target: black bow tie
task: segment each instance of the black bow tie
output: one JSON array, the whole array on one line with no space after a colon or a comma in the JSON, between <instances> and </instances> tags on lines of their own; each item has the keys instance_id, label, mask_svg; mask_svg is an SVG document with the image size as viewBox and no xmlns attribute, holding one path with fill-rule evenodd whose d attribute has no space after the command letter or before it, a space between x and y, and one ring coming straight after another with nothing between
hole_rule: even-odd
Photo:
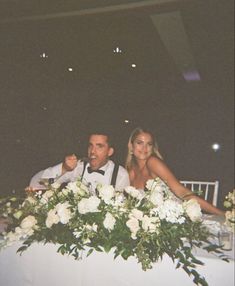
<instances>
[{"instance_id":1,"label":"black bow tie","mask_svg":"<svg viewBox=\"0 0 235 286\"><path fill-rule=\"evenodd\" d=\"M98 170L100 169L96 170L92 170L91 167L88 167L87 170L89 174L95 172L100 174L103 175L105 174L105 171L103 170Z\"/></svg>"}]
</instances>

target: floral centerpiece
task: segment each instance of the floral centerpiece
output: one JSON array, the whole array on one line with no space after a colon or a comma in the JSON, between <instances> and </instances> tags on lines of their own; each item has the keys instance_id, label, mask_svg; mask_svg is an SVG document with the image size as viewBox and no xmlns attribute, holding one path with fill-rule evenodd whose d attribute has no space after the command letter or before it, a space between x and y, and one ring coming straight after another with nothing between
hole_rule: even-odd
<instances>
[{"instance_id":1,"label":"floral centerpiece","mask_svg":"<svg viewBox=\"0 0 235 286\"><path fill-rule=\"evenodd\" d=\"M86 249L89 256L94 251L101 251L108 252L112 249L114 257L121 256L126 259L131 256L135 257L141 265L143 270L151 269L153 263L162 259L164 255L168 255L176 264L176 268L182 267L188 274L193 276L194 283L198 285L208 285L204 278L196 270L196 265L203 263L194 257L192 251L193 247L200 247L208 251L216 252L222 259L227 260L218 247L209 241L210 233L206 226L201 222L201 210L199 205L195 200L181 201L175 197L164 182L158 179L147 181L145 192L130 186L121 192L117 191L110 185L106 186L98 185L96 194L90 194L87 186L80 179L75 182L71 182L64 188L55 184L49 185L45 192L39 191L29 195L23 199L10 198L2 199L0 203L0 215L8 219L8 226L4 235L3 248L21 239L23 245L17 250L20 252L25 251L33 242L53 243L58 245L58 252L71 255L76 259L80 258L82 250Z\"/></svg>"},{"instance_id":2,"label":"floral centerpiece","mask_svg":"<svg viewBox=\"0 0 235 286\"><path fill-rule=\"evenodd\" d=\"M225 198L224 205L224 206L227 210L225 214L226 220L226 226L233 232L235 232L235 188L233 191L228 193Z\"/></svg>"}]
</instances>

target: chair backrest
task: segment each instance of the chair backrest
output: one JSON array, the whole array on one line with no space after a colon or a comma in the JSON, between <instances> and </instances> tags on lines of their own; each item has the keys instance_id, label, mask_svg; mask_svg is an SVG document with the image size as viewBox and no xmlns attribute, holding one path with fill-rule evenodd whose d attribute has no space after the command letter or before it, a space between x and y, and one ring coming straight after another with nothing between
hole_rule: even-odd
<instances>
[{"instance_id":1,"label":"chair backrest","mask_svg":"<svg viewBox=\"0 0 235 286\"><path fill-rule=\"evenodd\" d=\"M215 206L217 206L218 194L219 185L219 181L210 182L200 181L184 181L184 180L180 182L185 186L185 187L189 189L193 192L197 192L198 191L202 192L202 197L207 201L211 203Z\"/></svg>"}]
</instances>

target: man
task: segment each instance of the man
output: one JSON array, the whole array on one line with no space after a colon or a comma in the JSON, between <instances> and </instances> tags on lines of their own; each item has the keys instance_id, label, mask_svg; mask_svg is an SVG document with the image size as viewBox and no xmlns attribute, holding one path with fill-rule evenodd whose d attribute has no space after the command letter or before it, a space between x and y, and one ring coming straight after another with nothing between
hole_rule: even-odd
<instances>
[{"instance_id":1,"label":"man","mask_svg":"<svg viewBox=\"0 0 235 286\"><path fill-rule=\"evenodd\" d=\"M66 156L64 162L59 164L55 166L39 172L32 178L30 182L29 189L42 189L42 185L39 183L45 179L50 180L54 182L63 183L67 183L73 181L75 181L78 177L82 177L85 183L89 185L91 192L94 192L98 183L105 185L114 185L116 189L121 190L126 187L130 185L128 173L122 166L116 165L113 161L109 159L114 153L114 149L110 143L110 139L108 135L104 133L94 133L89 136L88 151L88 158L83 160L78 160L75 155Z\"/></svg>"}]
</instances>

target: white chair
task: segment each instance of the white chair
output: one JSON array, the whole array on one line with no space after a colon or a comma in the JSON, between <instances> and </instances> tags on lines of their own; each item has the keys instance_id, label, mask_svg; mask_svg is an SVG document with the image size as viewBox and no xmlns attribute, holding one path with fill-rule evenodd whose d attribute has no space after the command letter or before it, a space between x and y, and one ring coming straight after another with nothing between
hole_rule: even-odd
<instances>
[{"instance_id":1,"label":"white chair","mask_svg":"<svg viewBox=\"0 0 235 286\"><path fill-rule=\"evenodd\" d=\"M218 194L219 185L219 181L210 182L198 181L181 181L181 182L185 187L189 189L193 192L198 192L198 191L203 193L202 197L207 201L211 203L215 206L217 206Z\"/></svg>"}]
</instances>

